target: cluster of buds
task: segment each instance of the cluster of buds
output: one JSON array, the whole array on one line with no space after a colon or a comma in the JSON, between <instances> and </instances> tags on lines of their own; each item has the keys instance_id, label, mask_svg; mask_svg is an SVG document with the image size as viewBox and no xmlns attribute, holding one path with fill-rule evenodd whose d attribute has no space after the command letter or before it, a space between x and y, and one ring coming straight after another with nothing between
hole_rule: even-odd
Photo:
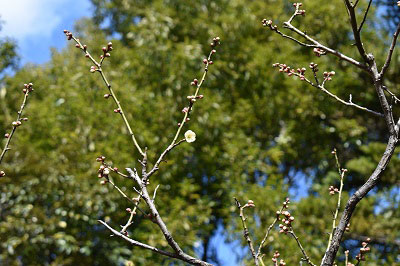
<instances>
[{"instance_id":1,"label":"cluster of buds","mask_svg":"<svg viewBox=\"0 0 400 266\"><path fill-rule=\"evenodd\" d=\"M370 238L367 238L366 241L362 242L362 248L360 248L360 252L359 253L356 257L356 260L360 262L361 261L365 261L365 254L370 252L370 247L368 247L369 241L370 243Z\"/></svg>"},{"instance_id":2,"label":"cluster of buds","mask_svg":"<svg viewBox=\"0 0 400 266\"><path fill-rule=\"evenodd\" d=\"M243 208L247 207L254 208L255 206L254 201L252 200L248 200L248 201L243 207Z\"/></svg>"},{"instance_id":3,"label":"cluster of buds","mask_svg":"<svg viewBox=\"0 0 400 266\"><path fill-rule=\"evenodd\" d=\"M4 177L6 175L4 171L0 171L0 177Z\"/></svg>"},{"instance_id":4,"label":"cluster of buds","mask_svg":"<svg viewBox=\"0 0 400 266\"><path fill-rule=\"evenodd\" d=\"M275 251L273 256L272 260L274 263L274 265L278 265L278 258L280 257L280 253L277 251ZM285 266L286 264L282 258L279 262L279 266Z\"/></svg>"},{"instance_id":5,"label":"cluster of buds","mask_svg":"<svg viewBox=\"0 0 400 266\"><path fill-rule=\"evenodd\" d=\"M272 26L272 22L273 24L272 20L263 19L262 21L261 21L263 26L265 27L268 26Z\"/></svg>"},{"instance_id":6,"label":"cluster of buds","mask_svg":"<svg viewBox=\"0 0 400 266\"><path fill-rule=\"evenodd\" d=\"M193 86L197 86L198 85L198 81L199 80L195 79L190 83L192 87Z\"/></svg>"},{"instance_id":7,"label":"cluster of buds","mask_svg":"<svg viewBox=\"0 0 400 266\"><path fill-rule=\"evenodd\" d=\"M213 38L213 39L210 45L212 46L210 47L215 47L219 45L220 45L220 37L217 37ZM212 53L214 53L217 51L213 50Z\"/></svg>"},{"instance_id":8,"label":"cluster of buds","mask_svg":"<svg viewBox=\"0 0 400 266\"><path fill-rule=\"evenodd\" d=\"M126 211L131 214L133 213L135 216L136 212L135 212L130 208L126 208Z\"/></svg>"},{"instance_id":9,"label":"cluster of buds","mask_svg":"<svg viewBox=\"0 0 400 266\"><path fill-rule=\"evenodd\" d=\"M203 99L204 97L204 95L199 95L195 96L193 95L191 96L187 96L187 99L192 102L196 102L196 99Z\"/></svg>"},{"instance_id":10,"label":"cluster of buds","mask_svg":"<svg viewBox=\"0 0 400 266\"><path fill-rule=\"evenodd\" d=\"M275 31L277 31L278 27L277 25L272 25L273 21L272 23L272 20L263 19L261 22L264 27L268 27L272 30Z\"/></svg>"},{"instance_id":11,"label":"cluster of buds","mask_svg":"<svg viewBox=\"0 0 400 266\"><path fill-rule=\"evenodd\" d=\"M334 187L335 186L329 186L329 193L330 195L334 195L334 194L339 192L339 189Z\"/></svg>"},{"instance_id":12,"label":"cluster of buds","mask_svg":"<svg viewBox=\"0 0 400 266\"><path fill-rule=\"evenodd\" d=\"M325 55L326 53L327 52L322 49L318 48L314 48L313 51L316 56L319 57L322 55Z\"/></svg>"},{"instance_id":13,"label":"cluster of buds","mask_svg":"<svg viewBox=\"0 0 400 266\"><path fill-rule=\"evenodd\" d=\"M118 109L114 109L114 113L121 113L122 112L120 108L116 108Z\"/></svg>"},{"instance_id":14,"label":"cluster of buds","mask_svg":"<svg viewBox=\"0 0 400 266\"><path fill-rule=\"evenodd\" d=\"M329 71L331 72L325 72L323 73L324 77L325 82L326 81L328 81L332 80L332 76L336 75L335 74L335 72L333 71Z\"/></svg>"},{"instance_id":15,"label":"cluster of buds","mask_svg":"<svg viewBox=\"0 0 400 266\"><path fill-rule=\"evenodd\" d=\"M296 9L296 15L302 15L304 16L306 12L305 10L301 10L299 9L302 5L302 3L293 3L293 5Z\"/></svg>"},{"instance_id":16,"label":"cluster of buds","mask_svg":"<svg viewBox=\"0 0 400 266\"><path fill-rule=\"evenodd\" d=\"M92 73L96 72L98 70L95 66L91 66L90 71Z\"/></svg>"},{"instance_id":17,"label":"cluster of buds","mask_svg":"<svg viewBox=\"0 0 400 266\"><path fill-rule=\"evenodd\" d=\"M65 35L66 35L68 40L71 40L73 36L73 35L70 31L66 30L63 31Z\"/></svg>"},{"instance_id":18,"label":"cluster of buds","mask_svg":"<svg viewBox=\"0 0 400 266\"><path fill-rule=\"evenodd\" d=\"M102 50L103 51L103 55L100 56L101 60L102 59L106 57L110 57L111 56L110 52L113 50L112 43L113 42L109 42L107 45L107 47L103 47Z\"/></svg>"},{"instance_id":19,"label":"cluster of buds","mask_svg":"<svg viewBox=\"0 0 400 266\"><path fill-rule=\"evenodd\" d=\"M273 67L279 67L279 72L286 73L287 73L288 76L297 76L301 79L299 80L305 80L305 76L304 76L306 69L304 68L298 68L297 70L293 69L285 64L275 63L274 62Z\"/></svg>"},{"instance_id":20,"label":"cluster of buds","mask_svg":"<svg viewBox=\"0 0 400 266\"><path fill-rule=\"evenodd\" d=\"M286 209L288 208L288 204L290 203L290 198L287 197L283 203L282 204L283 208Z\"/></svg>"},{"instance_id":21,"label":"cluster of buds","mask_svg":"<svg viewBox=\"0 0 400 266\"><path fill-rule=\"evenodd\" d=\"M101 162L101 164L98 170L98 178L106 178L100 182L101 185L105 185L108 181L108 177L110 173L110 171L108 167L107 166L104 161L105 161L105 157L104 156L100 156L96 158L97 163L98 162Z\"/></svg>"},{"instance_id":22,"label":"cluster of buds","mask_svg":"<svg viewBox=\"0 0 400 266\"><path fill-rule=\"evenodd\" d=\"M33 87L33 83L27 83L29 84L24 84L23 93L26 94L34 90Z\"/></svg>"},{"instance_id":23,"label":"cluster of buds","mask_svg":"<svg viewBox=\"0 0 400 266\"><path fill-rule=\"evenodd\" d=\"M311 62L309 66L310 68L314 73L318 72L318 64Z\"/></svg>"},{"instance_id":24,"label":"cluster of buds","mask_svg":"<svg viewBox=\"0 0 400 266\"><path fill-rule=\"evenodd\" d=\"M17 121L12 122L12 126L14 127L18 127L23 123L19 120Z\"/></svg>"},{"instance_id":25,"label":"cluster of buds","mask_svg":"<svg viewBox=\"0 0 400 266\"><path fill-rule=\"evenodd\" d=\"M282 224L279 224L280 231L278 232L287 234L289 231L291 227L291 223L294 221L294 217L287 211L284 211L280 214L284 215L284 218L281 220Z\"/></svg>"}]
</instances>

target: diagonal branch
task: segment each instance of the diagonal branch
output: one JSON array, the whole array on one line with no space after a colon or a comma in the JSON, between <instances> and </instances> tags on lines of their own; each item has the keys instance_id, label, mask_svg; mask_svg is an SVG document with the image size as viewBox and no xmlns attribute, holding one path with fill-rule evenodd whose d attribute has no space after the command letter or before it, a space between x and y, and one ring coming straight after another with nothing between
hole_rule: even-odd
<instances>
[{"instance_id":1,"label":"diagonal branch","mask_svg":"<svg viewBox=\"0 0 400 266\"><path fill-rule=\"evenodd\" d=\"M91 70L99 72L106 86L110 93L110 95L109 95L114 101L117 107L117 111L121 116L130 135L133 143L136 148L143 157L144 153L141 148L137 141L130 125L127 119L120 103L116 95L106 77L102 68L102 64L106 56L102 56L100 62L97 62L88 51L86 45L82 45L82 44L79 39L72 35L72 33L66 30L64 30L64 32L70 41L70 38L76 42L76 47L83 51L86 57L90 59L97 68L93 67L92 66ZM112 45L110 42L108 46Z\"/></svg>"},{"instance_id":2,"label":"diagonal branch","mask_svg":"<svg viewBox=\"0 0 400 266\"><path fill-rule=\"evenodd\" d=\"M255 251L252 240L251 240L249 231L247 225L246 221L247 219L244 215L244 209L248 207L254 207L254 203L252 201L248 201L251 202L244 205L242 207L240 203L235 197L235 202L239 210L239 216L241 219L242 224L243 228L243 235L247 242L250 249L251 254L254 260L255 265L258 266L259 264L258 257Z\"/></svg>"},{"instance_id":3,"label":"diagonal branch","mask_svg":"<svg viewBox=\"0 0 400 266\"><path fill-rule=\"evenodd\" d=\"M114 234L112 235L115 235L125 240L135 246L136 246L147 249L159 254L173 258L180 259L177 254L161 250L157 248L140 242L132 239L114 229L105 222L100 220L97 221L100 222L102 224Z\"/></svg>"},{"instance_id":4,"label":"diagonal branch","mask_svg":"<svg viewBox=\"0 0 400 266\"><path fill-rule=\"evenodd\" d=\"M385 62L381 70L380 74L382 79L388 69L390 65L391 59L395 48L399 33L400 33L400 22L397 27L396 31L393 35L392 43L391 43L389 51Z\"/></svg>"},{"instance_id":5,"label":"diagonal branch","mask_svg":"<svg viewBox=\"0 0 400 266\"><path fill-rule=\"evenodd\" d=\"M22 118L22 114L26 104L28 98L29 92L33 91L33 85L34 84L30 83L28 84L24 84L25 87L23 91L24 91L24 98L19 110L17 113L17 120L12 123L13 128L12 128L11 132L6 134L7 140L7 141L4 147L0 156L0 165L7 151L10 150L9 146L11 142L12 137L13 137L16 130L21 124L23 119ZM4 175L4 172L1 172L1 175Z\"/></svg>"},{"instance_id":6,"label":"diagonal branch","mask_svg":"<svg viewBox=\"0 0 400 266\"><path fill-rule=\"evenodd\" d=\"M152 169L147 173L146 179L148 178L153 174L158 171L160 165L166 155L173 149L180 144L186 140L184 139L177 141L177 140L183 127L188 120L190 114L197 99L203 98L203 96L199 94L200 89L204 82L206 78L208 71L209 66L214 62L211 61L213 53L216 53L216 50L212 49L209 54L207 58L203 60L204 64L205 62L204 73L199 83L196 79L191 83L197 87L193 96L188 96L189 102L189 106L183 109L184 115L182 121L178 124L179 126L175 135L171 143L170 144L159 157L157 161L154 165ZM214 38L212 48L215 48L219 43L220 37Z\"/></svg>"},{"instance_id":7,"label":"diagonal branch","mask_svg":"<svg viewBox=\"0 0 400 266\"><path fill-rule=\"evenodd\" d=\"M142 181L135 171L129 168L125 168L131 176L131 177L135 179L140 186L142 193L142 197L146 203L149 207L151 212L151 220L158 225L164 237L170 246L175 252L177 258L181 260L189 263L193 265L210 266L211 264L195 258L185 253L174 239L172 235L169 231L166 225L162 219L154 203L147 190L146 183Z\"/></svg>"},{"instance_id":8,"label":"diagonal branch","mask_svg":"<svg viewBox=\"0 0 400 266\"><path fill-rule=\"evenodd\" d=\"M395 150L398 140L395 135L391 135L389 139L384 153L381 159L376 168L372 174L368 179L363 186L362 186L351 196L346 205L343 212L342 216L333 236L330 246L327 249L323 259L321 263L322 266L332 266L337 252L339 248L339 245L345 231L346 226L349 222L353 212L356 206L367 194L371 189L375 187L381 176L385 170Z\"/></svg>"},{"instance_id":9,"label":"diagonal branch","mask_svg":"<svg viewBox=\"0 0 400 266\"><path fill-rule=\"evenodd\" d=\"M364 23L365 23L370 7L372 2L372 0L370 0L368 4L368 6L364 14L364 16L362 22L361 22L359 27L357 31L359 32L357 33L361 33L362 28ZM353 6L354 9L357 4L356 2Z\"/></svg>"},{"instance_id":10,"label":"diagonal branch","mask_svg":"<svg viewBox=\"0 0 400 266\"><path fill-rule=\"evenodd\" d=\"M357 21L355 11L355 7L351 4L349 0L344 0L345 5L348 13L353 34L355 40L355 44L361 56L366 63L371 63L371 59L368 57L362 42L360 33L359 29L357 25Z\"/></svg>"}]
</instances>

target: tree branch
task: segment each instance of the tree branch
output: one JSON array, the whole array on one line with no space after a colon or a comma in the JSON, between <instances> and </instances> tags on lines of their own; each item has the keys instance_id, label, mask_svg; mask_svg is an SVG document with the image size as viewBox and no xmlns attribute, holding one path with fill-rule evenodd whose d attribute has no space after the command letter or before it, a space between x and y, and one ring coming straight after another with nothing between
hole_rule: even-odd
<instances>
[{"instance_id":1,"label":"tree branch","mask_svg":"<svg viewBox=\"0 0 400 266\"><path fill-rule=\"evenodd\" d=\"M397 144L398 140L395 135L391 135L389 139L384 153L381 159L376 168L372 174L365 183L365 184L358 189L350 198L347 203L345 207L341 218L338 226L335 231L330 245L326 252L322 261L320 265L327 266L332 266L337 252L347 224L348 224L357 204L364 198L371 189L375 187L381 176L385 170L393 154Z\"/></svg>"},{"instance_id":2,"label":"tree branch","mask_svg":"<svg viewBox=\"0 0 400 266\"><path fill-rule=\"evenodd\" d=\"M210 266L211 264L195 258L183 252L183 251L178 244L173 238L167 227L159 214L157 209L154 203L147 190L146 183L141 181L136 172L129 168L125 168L131 176L133 178L137 181L141 188L142 193L142 197L146 203L149 207L151 212L151 220L158 225L166 240L172 249L174 250L177 257L176 258L194 265Z\"/></svg>"},{"instance_id":3,"label":"tree branch","mask_svg":"<svg viewBox=\"0 0 400 266\"><path fill-rule=\"evenodd\" d=\"M385 62L381 70L380 74L382 79L388 69L390 65L391 59L395 48L399 33L400 33L400 22L397 27L396 31L393 35L392 43L391 43L389 51Z\"/></svg>"},{"instance_id":4,"label":"tree branch","mask_svg":"<svg viewBox=\"0 0 400 266\"><path fill-rule=\"evenodd\" d=\"M121 105L112 88L106 77L102 68L102 64L106 56L106 52L105 49L112 49L112 45L113 44L109 43L107 48L105 47L103 48L104 54L101 58L101 62L97 62L91 55L88 51L86 45L82 45L79 39L75 38L70 31L64 30L64 32L70 41L72 38L76 43L76 47L83 51L86 57L90 59L96 67L91 67L91 72L99 72L106 86L110 93L106 98L111 97L114 101L117 107L116 111L120 114L130 135L135 147L143 157L144 153L141 148L137 141L129 123L126 117Z\"/></svg>"},{"instance_id":5,"label":"tree branch","mask_svg":"<svg viewBox=\"0 0 400 266\"><path fill-rule=\"evenodd\" d=\"M24 93L24 98L19 110L17 113L17 119L12 124L13 127L10 133L7 133L6 136L7 140L5 145L0 156L0 165L7 151L10 150L9 146L11 142L12 137L13 137L16 130L22 123L22 114L26 104L28 98L29 92L33 91L33 85L34 84L30 83L28 84L24 84L25 89L24 87L23 91ZM6 174L2 171L0 177L5 175Z\"/></svg>"}]
</instances>

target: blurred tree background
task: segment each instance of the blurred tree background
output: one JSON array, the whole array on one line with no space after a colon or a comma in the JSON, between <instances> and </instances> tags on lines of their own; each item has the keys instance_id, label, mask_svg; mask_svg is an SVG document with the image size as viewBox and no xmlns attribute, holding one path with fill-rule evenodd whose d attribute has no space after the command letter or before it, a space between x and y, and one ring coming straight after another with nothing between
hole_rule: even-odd
<instances>
[{"instance_id":1,"label":"blurred tree background","mask_svg":"<svg viewBox=\"0 0 400 266\"><path fill-rule=\"evenodd\" d=\"M101 47L112 39L114 50L111 57L105 61L104 68L126 112L141 145L149 147L149 159L152 163L169 143L181 118L181 110L187 102L186 96L191 94L190 80L201 77L202 60L209 50L212 37L220 36L222 41L202 91L206 97L195 106L190 123L185 128L197 132L197 142L180 146L170 154L158 173L152 177L151 190L159 184L156 202L160 212L173 235L186 251L219 265L218 248L210 242L220 227L229 241L239 240L243 248L247 250L233 196L244 202L252 198L256 205L255 209L247 210L252 237L258 245L285 197L292 196L290 210L296 218L294 229L314 262L319 262L326 247L337 197L329 195L328 187L340 183L331 150L336 146L342 165L350 170L345 182L344 199L366 180L383 153L387 136L384 121L361 111L344 106L304 83L284 76L270 66L277 61L295 67L307 67L310 62L318 63L321 72L334 70L337 74L327 87L346 100L351 93L355 102L379 111L379 103L368 76L346 63L330 56L317 58L310 50L283 39L262 27L260 21L264 18L272 19L277 24L287 20L294 10L290 1L203 0L197 1L169 0L92 0L95 10L92 18L82 19L74 31L93 54L101 55ZM52 59L44 65L25 65L12 76L4 76L1 81L1 135L8 130L22 99L22 84L33 81L35 88L26 111L29 121L19 129L2 166L7 174L0 182L0 265L124 265L130 261L137 265L179 265L183 264L131 246L109 234L96 220L105 218L115 229L129 218L124 209L132 206L109 186L101 186L96 176L99 165L94 159L101 154L107 157L106 161L121 169L128 167L139 167L138 156L119 116L113 113L114 104L102 97L107 91L98 75L89 73L91 63L71 43L61 52L53 51ZM368 255L367 265L396 265L399 261L400 232L399 205L399 155L398 151L377 187L357 208L336 260L344 262L344 249L349 249L352 259L357 254L362 240L372 238L372 253ZM359 59L353 43L345 9L341 0L325 2L307 0L303 2L308 15L296 19L294 23L322 42L335 49ZM382 64L390 39L386 21L374 6L363 33L364 43ZM266 264L277 249L289 265L297 265L302 255L294 240L274 230L264 250ZM129 232L133 239L166 249L168 245L156 226L139 214ZM15 45L3 40L0 44L0 71L15 61ZM399 81L398 69L400 58L396 51L387 84L397 93ZM114 177L115 182L133 197L132 182ZM253 264L247 252L238 263ZM366 8L365 0L360 7Z\"/></svg>"}]
</instances>

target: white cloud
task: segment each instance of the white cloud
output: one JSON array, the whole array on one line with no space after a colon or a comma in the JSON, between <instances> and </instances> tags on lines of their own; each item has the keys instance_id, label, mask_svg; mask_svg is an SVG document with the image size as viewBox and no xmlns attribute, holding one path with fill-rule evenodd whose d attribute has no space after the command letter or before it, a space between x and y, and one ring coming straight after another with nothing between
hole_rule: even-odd
<instances>
[{"instance_id":1,"label":"white cloud","mask_svg":"<svg viewBox=\"0 0 400 266\"><path fill-rule=\"evenodd\" d=\"M18 40L22 40L27 37L33 36L42 37L48 37L52 31L60 22L61 18L57 11L57 7L64 4L69 0L0 0L1 5L0 12L0 17L4 22L1 33L2 36L7 36L12 37Z\"/></svg>"},{"instance_id":2,"label":"white cloud","mask_svg":"<svg viewBox=\"0 0 400 266\"><path fill-rule=\"evenodd\" d=\"M15 39L18 45L18 52L21 58L21 64L28 62L41 63L50 59L50 47L55 47L60 48L65 46L66 42L64 34L62 32L63 28L72 29L75 21L83 16L90 16L91 12L91 4L89 0L0 0L0 20L4 22L0 33L0 37L6 36Z\"/></svg>"}]
</instances>

